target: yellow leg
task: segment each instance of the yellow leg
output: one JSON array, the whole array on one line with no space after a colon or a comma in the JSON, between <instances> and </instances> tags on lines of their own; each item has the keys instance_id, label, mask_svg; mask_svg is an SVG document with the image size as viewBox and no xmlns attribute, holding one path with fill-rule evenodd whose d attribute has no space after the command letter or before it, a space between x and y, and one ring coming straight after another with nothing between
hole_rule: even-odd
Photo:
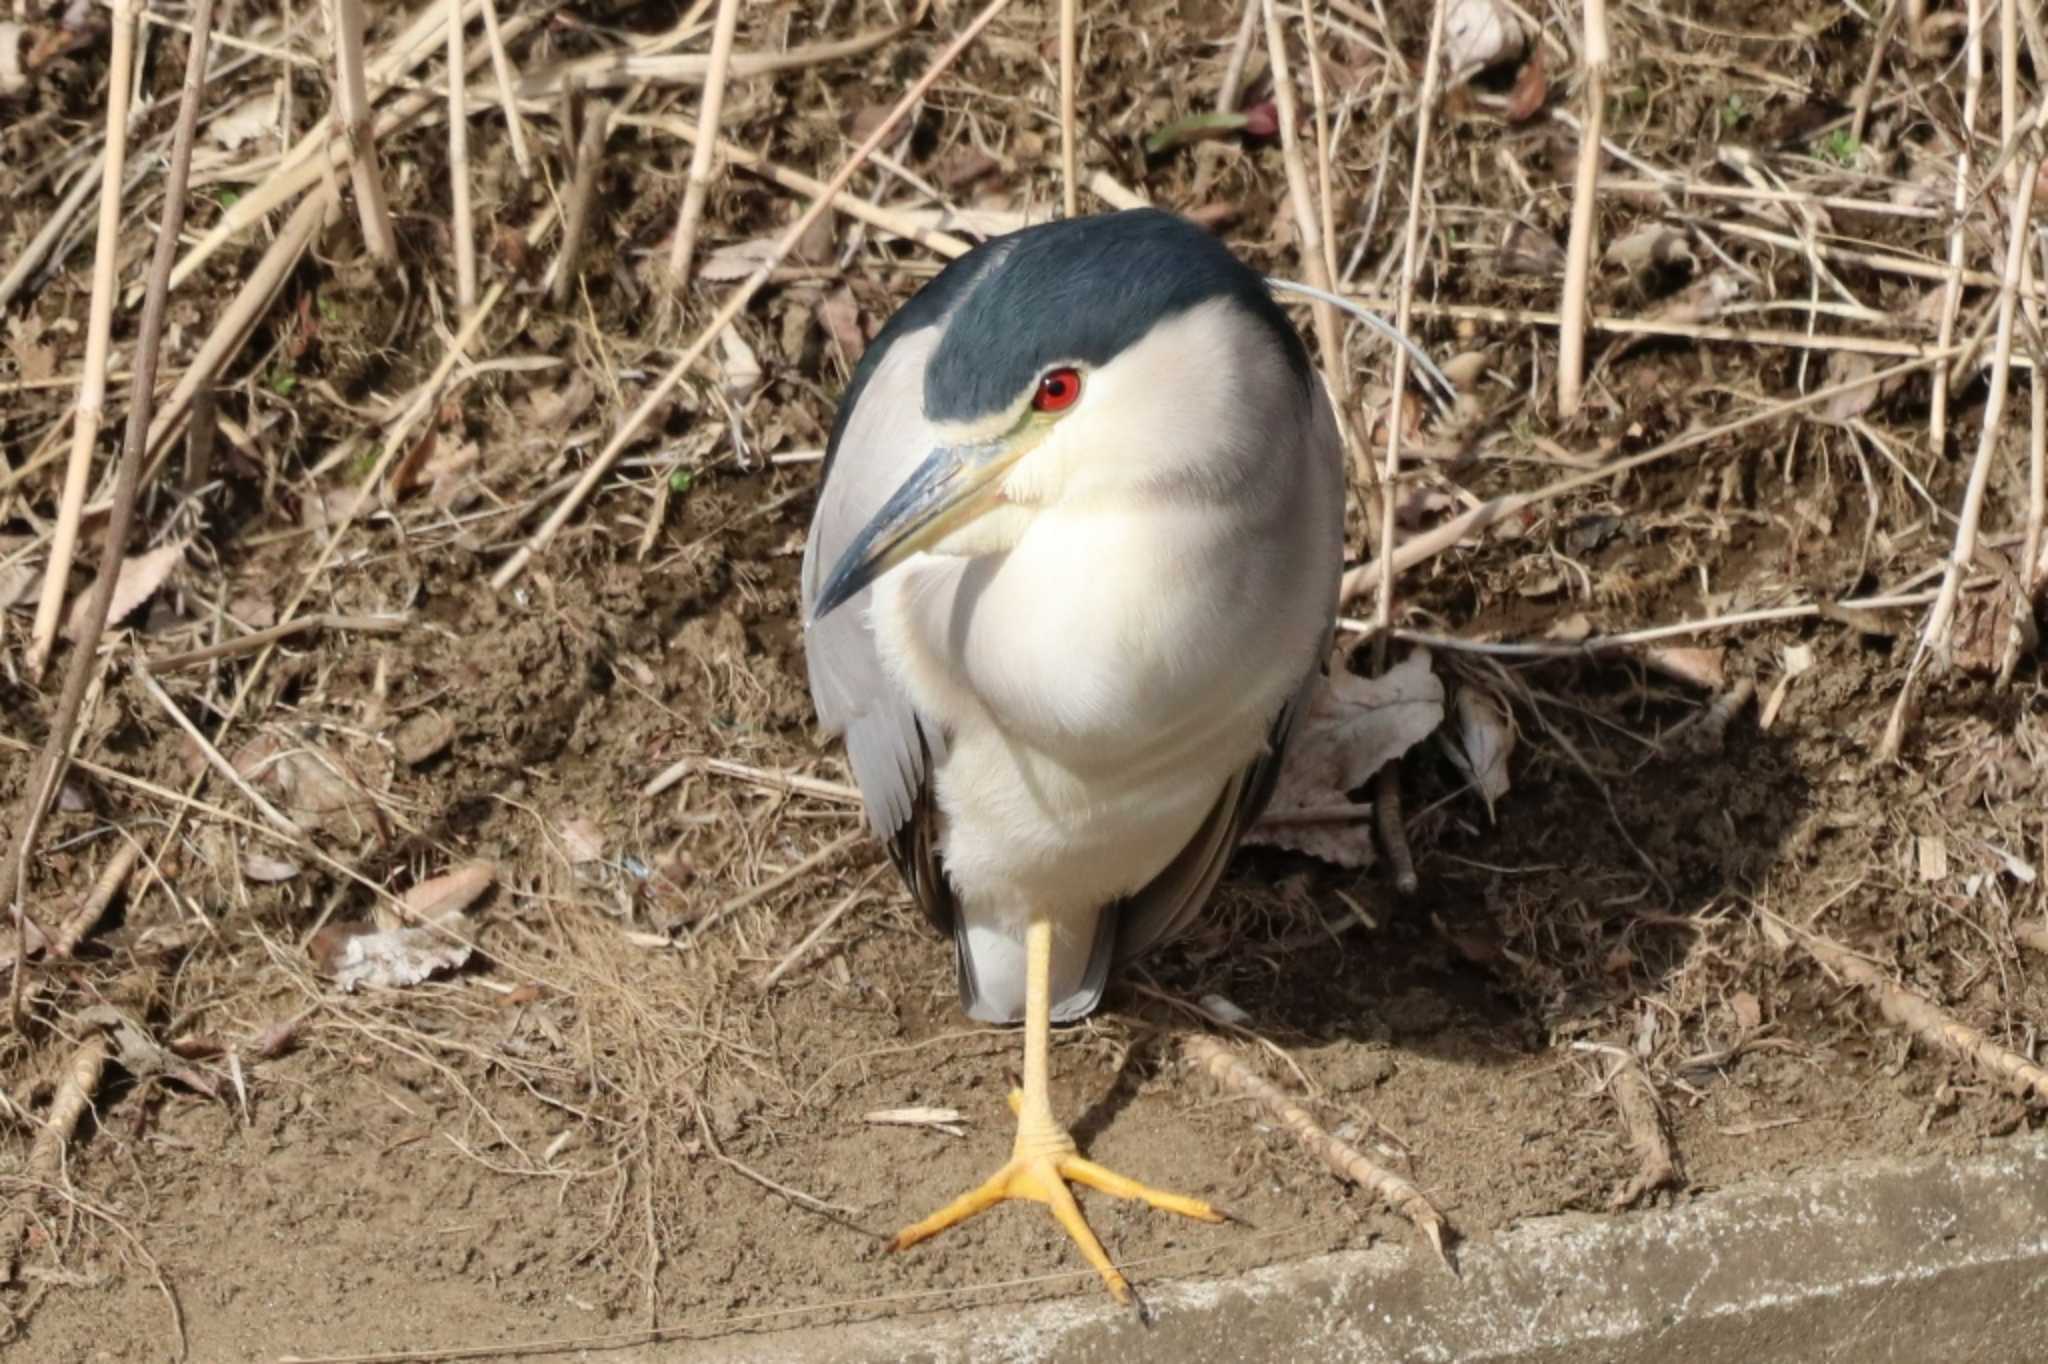
<instances>
[{"instance_id":1,"label":"yellow leg","mask_svg":"<svg viewBox=\"0 0 2048 1364\"><path fill-rule=\"evenodd\" d=\"M1049 1091L1051 921L1033 919L1027 930L1027 987L1023 1091L1009 1095L1019 1123L1011 1158L993 1177L928 1217L900 1231L889 1244L892 1250L903 1250L1003 1201L1023 1199L1046 1204L1121 1305L1130 1303L1130 1287L1087 1224L1067 1185L1071 1181L1120 1198L1141 1200L1153 1208L1204 1221L1219 1222L1225 1219L1205 1201L1156 1190L1080 1157L1069 1134L1052 1116Z\"/></svg>"}]
</instances>

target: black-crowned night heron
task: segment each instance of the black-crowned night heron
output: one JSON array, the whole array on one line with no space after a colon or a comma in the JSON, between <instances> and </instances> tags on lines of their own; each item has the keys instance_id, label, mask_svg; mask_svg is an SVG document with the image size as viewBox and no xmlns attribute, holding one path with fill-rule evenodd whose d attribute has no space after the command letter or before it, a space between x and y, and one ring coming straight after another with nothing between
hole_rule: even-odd
<instances>
[{"instance_id":1,"label":"black-crowned night heron","mask_svg":"<svg viewBox=\"0 0 2048 1364\"><path fill-rule=\"evenodd\" d=\"M972 1018L1026 1024L1014 1154L995 1177L894 1238L902 1250L1006 1198L1046 1202L1120 1302L1129 1287L1083 1219L1068 1181L1204 1221L1222 1220L1206 1202L1148 1188L1083 1159L1050 1107L1049 1027L1095 1008L1110 972L1190 923L1270 793L1294 715L1303 707L1331 635L1342 563L1343 459L1334 417L1299 337L1261 279L1204 230L1161 211L1138 211L1047 223L987 242L950 265L895 315L861 359L836 418L802 571L810 684L823 727L843 734L868 816L919 905L955 941L961 998Z\"/></svg>"}]
</instances>

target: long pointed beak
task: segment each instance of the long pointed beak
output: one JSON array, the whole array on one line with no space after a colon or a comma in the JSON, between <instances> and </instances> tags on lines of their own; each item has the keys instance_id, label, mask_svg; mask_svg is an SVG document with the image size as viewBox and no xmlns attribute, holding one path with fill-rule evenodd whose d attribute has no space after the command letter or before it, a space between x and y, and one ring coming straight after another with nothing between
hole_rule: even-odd
<instances>
[{"instance_id":1,"label":"long pointed beak","mask_svg":"<svg viewBox=\"0 0 2048 1364\"><path fill-rule=\"evenodd\" d=\"M932 451L853 540L834 567L811 611L813 625L893 568L983 514L1000 501L1002 476L1033 444L1015 432L987 441L940 447Z\"/></svg>"}]
</instances>

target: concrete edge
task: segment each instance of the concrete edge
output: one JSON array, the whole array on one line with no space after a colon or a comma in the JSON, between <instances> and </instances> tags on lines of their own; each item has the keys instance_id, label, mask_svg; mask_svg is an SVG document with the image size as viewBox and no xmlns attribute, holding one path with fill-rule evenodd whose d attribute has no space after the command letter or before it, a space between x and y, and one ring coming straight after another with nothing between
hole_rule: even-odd
<instances>
[{"instance_id":1,"label":"concrete edge","mask_svg":"<svg viewBox=\"0 0 2048 1364\"><path fill-rule=\"evenodd\" d=\"M1605 1361L1668 1364L1674 1359L1869 1360L1980 1359L2048 1361L2048 1138L2028 1136L1966 1159L1864 1162L1707 1193L1676 1208L1610 1216L1570 1215L1536 1219L1464 1244L1455 1280L1427 1251L1392 1245L1325 1255L1224 1279L1141 1284L1156 1319L1148 1329L1095 1294L1024 1306L929 1314L625 1351L631 1361L718 1360L1042 1364L1170 1360L1177 1364L1295 1359L1371 1364L1417 1361Z\"/></svg>"}]
</instances>

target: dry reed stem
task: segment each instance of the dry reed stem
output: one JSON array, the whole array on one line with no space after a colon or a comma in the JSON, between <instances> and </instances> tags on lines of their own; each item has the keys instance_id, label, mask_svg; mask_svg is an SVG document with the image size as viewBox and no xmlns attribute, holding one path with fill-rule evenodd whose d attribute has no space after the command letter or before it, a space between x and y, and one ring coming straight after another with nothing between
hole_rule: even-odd
<instances>
[{"instance_id":1,"label":"dry reed stem","mask_svg":"<svg viewBox=\"0 0 2048 1364\"><path fill-rule=\"evenodd\" d=\"M1585 345L1588 285L1597 224L1598 177L1605 109L1605 80L1610 51L1604 0L1587 0L1584 6L1581 101L1584 108L1563 282L1557 382L1559 415L1569 420L1579 412L1585 376Z\"/></svg>"},{"instance_id":2,"label":"dry reed stem","mask_svg":"<svg viewBox=\"0 0 2048 1364\"><path fill-rule=\"evenodd\" d=\"M256 791L182 710L139 661L134 673L146 692L195 746L203 759L234 786L255 809L282 834L293 841L304 841L304 830Z\"/></svg>"},{"instance_id":3,"label":"dry reed stem","mask_svg":"<svg viewBox=\"0 0 2048 1364\"><path fill-rule=\"evenodd\" d=\"M2041 369L2037 364L2030 382L2029 469L2029 500L2021 572L2025 600L2030 604L2037 602L2044 576L2042 552L2044 518L2048 520L2048 389ZM2044 334L2043 309L2030 298L2028 306L2033 333L2037 340ZM2048 279L2048 235L2039 240L2039 277Z\"/></svg>"},{"instance_id":4,"label":"dry reed stem","mask_svg":"<svg viewBox=\"0 0 2048 1364\"><path fill-rule=\"evenodd\" d=\"M1407 838L1398 762L1390 762L1376 775L1373 813L1381 842L1389 863L1392 882L1397 892L1404 896L1413 895L1419 888L1419 879Z\"/></svg>"},{"instance_id":5,"label":"dry reed stem","mask_svg":"<svg viewBox=\"0 0 2048 1364\"><path fill-rule=\"evenodd\" d=\"M770 896L855 847L867 834L863 828L846 835L801 859L795 864L773 877L729 900L692 927L690 942L694 943L730 916Z\"/></svg>"},{"instance_id":6,"label":"dry reed stem","mask_svg":"<svg viewBox=\"0 0 2048 1364\"><path fill-rule=\"evenodd\" d=\"M655 85L685 85L702 83L709 77L709 55L688 54L666 55L614 52L574 60L528 76L520 83L519 94L529 98L551 95L572 80L587 90L609 89L644 82ZM740 52L732 55L726 68L729 81L807 68L869 53L915 29L930 8L930 0L920 0L902 24L858 36L775 52Z\"/></svg>"},{"instance_id":7,"label":"dry reed stem","mask_svg":"<svg viewBox=\"0 0 2048 1364\"><path fill-rule=\"evenodd\" d=\"M61 959L70 957L87 934L91 932L127 881L142 851L140 843L129 838L123 840L80 905L60 923L51 937L48 950L51 956Z\"/></svg>"},{"instance_id":8,"label":"dry reed stem","mask_svg":"<svg viewBox=\"0 0 2048 1364\"><path fill-rule=\"evenodd\" d=\"M1897 29L1904 0L1891 0L1878 24L1873 40L1869 62L1852 101L1852 116L1849 126L1849 135L1854 144L1861 145L1865 138L1871 106L1886 50Z\"/></svg>"},{"instance_id":9,"label":"dry reed stem","mask_svg":"<svg viewBox=\"0 0 2048 1364\"><path fill-rule=\"evenodd\" d=\"M968 241L926 226L898 212L842 191L829 196L833 209L847 217L881 229L952 259L972 249ZM716 144L717 152L726 162L797 193L815 197L825 189L824 182L771 161L757 153L722 140ZM696 128L684 120L670 115L623 115L615 120L621 127L647 127L667 132L694 143L699 135Z\"/></svg>"},{"instance_id":10,"label":"dry reed stem","mask_svg":"<svg viewBox=\"0 0 2048 1364\"><path fill-rule=\"evenodd\" d=\"M2037 1100L2048 1101L2048 1071L2020 1054L1995 1043L1977 1029L1954 1018L1932 1002L1890 981L1875 967L1832 940L1779 919L1790 935L1827 969L1874 996L1885 1018L1906 1028L1918 1038L1969 1061L1990 1076L2018 1090L2029 1091Z\"/></svg>"},{"instance_id":11,"label":"dry reed stem","mask_svg":"<svg viewBox=\"0 0 2048 1364\"><path fill-rule=\"evenodd\" d=\"M53 539L24 668L29 682L39 682L55 642L75 554L95 443L103 420L126 154L126 137L138 7L137 0L118 0L113 9L104 156L83 373L69 457Z\"/></svg>"},{"instance_id":12,"label":"dry reed stem","mask_svg":"<svg viewBox=\"0 0 2048 1364\"><path fill-rule=\"evenodd\" d=\"M173 262L182 225L214 0L196 0L192 16L193 39L189 46L158 235L137 332L127 423L99 568L43 750L22 793L16 816L10 823L14 833L13 855L0 858L0 911L11 907L18 917L17 966L11 981L11 1011L17 1030L21 1028L27 916L18 899L41 824L69 761L71 740L88 684L98 671L98 651L130 532L153 399Z\"/></svg>"},{"instance_id":13,"label":"dry reed stem","mask_svg":"<svg viewBox=\"0 0 2048 1364\"><path fill-rule=\"evenodd\" d=\"M1609 1209L1618 1210L1633 1205L1646 1195L1680 1182L1680 1173L1655 1089L1637 1056L1625 1047L1581 1043L1576 1045L1613 1058L1614 1063L1603 1085L1612 1099L1638 1163L1636 1173L1609 1199Z\"/></svg>"},{"instance_id":14,"label":"dry reed stem","mask_svg":"<svg viewBox=\"0 0 2048 1364\"><path fill-rule=\"evenodd\" d=\"M314 185L330 180L331 173L354 162L351 143L335 139L322 127L309 131L281 157L269 176L240 196L180 259L170 281L175 290L226 244ZM429 4L373 65L369 76L382 84L394 83L425 57L431 44L442 39L447 10ZM446 104L441 92L419 88L378 114L371 129L375 138L388 137L434 106ZM503 25L507 42L517 38L541 21L539 15L517 15ZM477 51L466 58L474 68L486 55ZM465 14L471 4L480 4L482 0L466 0Z\"/></svg>"},{"instance_id":15,"label":"dry reed stem","mask_svg":"<svg viewBox=\"0 0 2048 1364\"><path fill-rule=\"evenodd\" d=\"M106 153L103 149L89 169L72 185L51 214L23 249L4 276L0 276L0 309L5 309L45 261L68 230L71 220L82 207L86 199L103 181Z\"/></svg>"},{"instance_id":16,"label":"dry reed stem","mask_svg":"<svg viewBox=\"0 0 2048 1364\"><path fill-rule=\"evenodd\" d=\"M1963 353L1962 346L1940 349L1932 344L1901 339L1740 327L1654 318L1629 318L1603 314L1588 319L1589 330L1624 336L1663 336L1810 350L1844 351L1881 356L1948 359ZM1560 326L1562 319L1557 312L1419 300L1412 305L1415 316L1431 319L1483 322L1505 326ZM1344 296L1370 306L1385 306L1393 301L1374 294L1352 293ZM2015 367L2031 368L2030 358L2015 356Z\"/></svg>"},{"instance_id":17,"label":"dry reed stem","mask_svg":"<svg viewBox=\"0 0 2048 1364\"><path fill-rule=\"evenodd\" d=\"M1244 10L1227 59L1224 74L1219 86L1216 102L1216 112L1229 113L1236 109L1255 31L1259 24L1262 11L1262 0L1244 0Z\"/></svg>"},{"instance_id":18,"label":"dry reed stem","mask_svg":"<svg viewBox=\"0 0 2048 1364\"><path fill-rule=\"evenodd\" d=\"M1436 0L1418 104L1415 152L1411 162L1408 211L1403 231L1400 276L1393 327L1400 336L1408 336L1414 314L1414 284L1420 262L1422 205L1425 193L1428 154L1449 0ZM1401 417L1409 360L1405 347L1394 348L1387 443L1381 472L1378 538L1373 566L1378 575L1379 591L1374 615L1383 627L1391 623L1395 592L1397 516L1401 438L1406 424ZM1377 674L1387 667L1385 636L1375 641L1372 670Z\"/></svg>"},{"instance_id":19,"label":"dry reed stem","mask_svg":"<svg viewBox=\"0 0 2048 1364\"><path fill-rule=\"evenodd\" d=\"M1390 632L1394 640L1446 652L1459 652L1493 657L1533 659L1594 659L1649 643L1760 624L1812 619L1847 620L1857 613L1907 609L1931 603L1936 593L1928 591L1746 610L1594 637L1575 643L1552 641L1494 641L1467 639L1423 631L1396 629ZM1371 622L1340 616L1337 628L1365 636L1378 628Z\"/></svg>"},{"instance_id":20,"label":"dry reed stem","mask_svg":"<svg viewBox=\"0 0 2048 1364\"><path fill-rule=\"evenodd\" d=\"M1304 1147L1341 1178L1355 1183L1407 1218L1423 1234L1447 1268L1451 1263L1445 1246L1443 1216L1417 1187L1322 1128L1308 1111L1254 1071L1221 1042L1199 1033L1183 1032L1175 1035L1184 1056L1227 1090L1259 1102L1278 1122L1287 1127Z\"/></svg>"},{"instance_id":21,"label":"dry reed stem","mask_svg":"<svg viewBox=\"0 0 2048 1364\"><path fill-rule=\"evenodd\" d=\"M1299 254L1310 284L1327 292L1335 287L1327 269L1321 229L1322 216L1316 205L1299 140L1299 110L1284 37L1275 0L1262 0L1268 55L1280 128L1283 154ZM1350 379L1335 308L1325 300L1312 300L1311 306L1326 377L1337 411L1346 414L1350 392ZM1354 447L1362 485L1371 482L1362 448Z\"/></svg>"},{"instance_id":22,"label":"dry reed stem","mask_svg":"<svg viewBox=\"0 0 2048 1364\"><path fill-rule=\"evenodd\" d=\"M1061 145L1063 216L1070 218L1079 216L1079 196L1078 151L1076 127L1076 87L1078 0L1060 0L1058 44L1059 81L1059 117Z\"/></svg>"},{"instance_id":23,"label":"dry reed stem","mask_svg":"<svg viewBox=\"0 0 2048 1364\"><path fill-rule=\"evenodd\" d=\"M1958 520L1958 527L1937 600L1931 609L1878 748L1880 761L1895 761L1902 747L1917 683L1931 653L1947 662L1950 629L1964 573L1974 564L1985 493L2003 424L2011 371L2012 337L2033 198L2032 194L2012 194L2003 285L1999 293L1993 363L1979 443ZM2021 163L2028 184L2041 164L2031 157Z\"/></svg>"},{"instance_id":24,"label":"dry reed stem","mask_svg":"<svg viewBox=\"0 0 2048 1364\"><path fill-rule=\"evenodd\" d=\"M350 172L366 246L378 260L388 265L397 264L397 245L378 162L365 73L363 0L329 0L337 74L336 86L341 111L340 130L351 150Z\"/></svg>"},{"instance_id":25,"label":"dry reed stem","mask_svg":"<svg viewBox=\"0 0 2048 1364\"><path fill-rule=\"evenodd\" d=\"M866 893L873 882L887 864L882 862L873 867L840 899L778 964L758 979L758 988L765 990L770 988L805 957L810 951Z\"/></svg>"},{"instance_id":26,"label":"dry reed stem","mask_svg":"<svg viewBox=\"0 0 2048 1364\"><path fill-rule=\"evenodd\" d=\"M711 177L740 0L718 0L705 84L698 114L697 128L679 220L668 263L674 286L679 292L687 289L700 219Z\"/></svg>"},{"instance_id":27,"label":"dry reed stem","mask_svg":"<svg viewBox=\"0 0 2048 1364\"><path fill-rule=\"evenodd\" d=\"M77 1047L66 1066L48 1112L30 1147L26 1174L35 1185L56 1186L63 1171L65 1148L93 1098L109 1057L109 1042L105 1032L95 1032ZM0 1282L12 1282L17 1276L23 1237L27 1228L34 1191L23 1192L20 1203L0 1223L0 1277ZM16 961L16 976L20 974L24 963Z\"/></svg>"},{"instance_id":28,"label":"dry reed stem","mask_svg":"<svg viewBox=\"0 0 2048 1364\"><path fill-rule=\"evenodd\" d=\"M1577 473L1532 491L1493 498L1400 545L1391 556L1393 572L1397 574L1436 555L1457 542L1527 507L1591 484L1609 481L1614 477L1750 427L1794 413L1929 367L1933 359L1908 361L1768 405L1742 417L1706 429L1688 432L1637 454ZM1381 566L1370 561L1345 572L1340 589L1340 603L1349 601L1370 585L1376 588Z\"/></svg>"},{"instance_id":29,"label":"dry reed stem","mask_svg":"<svg viewBox=\"0 0 2048 1364\"><path fill-rule=\"evenodd\" d=\"M595 197L595 184L608 134L611 109L607 101L591 100L583 105L583 127L574 152L573 175L568 197L565 227L551 274L550 297L556 308L566 304L576 282L576 266L588 228Z\"/></svg>"},{"instance_id":30,"label":"dry reed stem","mask_svg":"<svg viewBox=\"0 0 2048 1364\"><path fill-rule=\"evenodd\" d=\"M469 173L466 65L464 46L463 0L448 0L447 47L448 150L457 282L456 295L459 312L467 313L474 308L477 296L477 259Z\"/></svg>"},{"instance_id":31,"label":"dry reed stem","mask_svg":"<svg viewBox=\"0 0 2048 1364\"><path fill-rule=\"evenodd\" d=\"M482 0L481 7L494 75L499 91L500 106L504 114L515 163L522 177L529 177L533 171L532 157L527 145L523 118L517 105L515 72L501 31L495 0Z\"/></svg>"},{"instance_id":32,"label":"dry reed stem","mask_svg":"<svg viewBox=\"0 0 2048 1364\"><path fill-rule=\"evenodd\" d=\"M357 616L323 613L300 618L211 645L148 659L146 664L152 672L167 672L198 664L255 652L280 641L305 633L328 631L375 633L400 633L410 624L408 616Z\"/></svg>"},{"instance_id":33,"label":"dry reed stem","mask_svg":"<svg viewBox=\"0 0 2048 1364\"><path fill-rule=\"evenodd\" d=\"M546 520L491 578L492 589L503 591L583 504L639 431L713 342L764 285L774 269L831 204L853 175L976 37L1006 6L1009 0L992 0L933 61L847 159L805 210L784 232L754 273L729 293L725 302L621 426Z\"/></svg>"},{"instance_id":34,"label":"dry reed stem","mask_svg":"<svg viewBox=\"0 0 2048 1364\"><path fill-rule=\"evenodd\" d=\"M694 772L701 771L742 781L790 794L799 794L840 804L858 804L862 800L858 788L850 784L826 781L785 772L761 768L715 757L688 757L671 764L644 786L640 793L643 798L653 798Z\"/></svg>"},{"instance_id":35,"label":"dry reed stem","mask_svg":"<svg viewBox=\"0 0 2048 1364\"><path fill-rule=\"evenodd\" d=\"M157 476L179 422L187 416L199 391L212 385L257 326L328 216L340 206L328 187L315 187L292 213L208 333L153 422L147 444L152 457L144 477L148 482Z\"/></svg>"}]
</instances>

